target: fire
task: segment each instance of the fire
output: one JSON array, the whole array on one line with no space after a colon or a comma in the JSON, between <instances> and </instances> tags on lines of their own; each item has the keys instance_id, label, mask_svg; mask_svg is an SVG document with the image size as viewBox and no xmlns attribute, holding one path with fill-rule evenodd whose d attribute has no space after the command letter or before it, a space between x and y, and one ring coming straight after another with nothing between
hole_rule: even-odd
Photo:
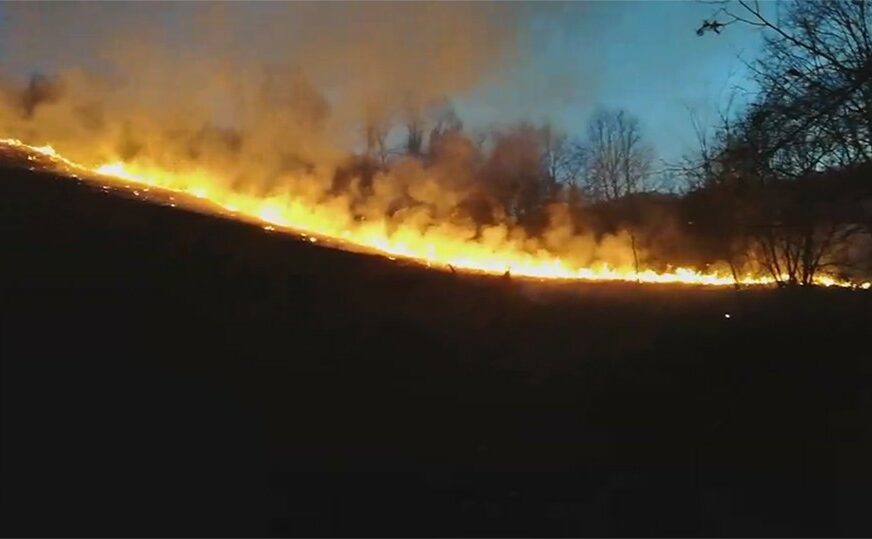
<instances>
[{"instance_id":1,"label":"fire","mask_svg":"<svg viewBox=\"0 0 872 539\"><path fill-rule=\"evenodd\" d=\"M273 196L265 198L221 188L222 184L210 172L193 170L180 173L118 161L90 167L75 162L61 155L50 145L32 146L15 139L0 139L0 144L49 159L53 167L67 173L84 173L101 182L112 181L123 185L150 188L170 194L184 193L194 198L189 200L170 198L175 203L184 204L232 218L257 223L268 231L279 230L303 235L310 242L325 240L335 247L381 254L391 259L402 258L432 267L481 273L543 279L598 281L621 281L647 283L679 283L714 286L730 286L735 284L734 278L724 273L712 272L707 273L680 267L663 273L646 268L637 272L634 267L613 267L607 264L599 264L588 267L575 267L569 262L542 249L530 252L505 241L496 247L454 233L450 227L432 227L423 231L410 225L390 226L385 221L371 220L356 222L326 204L313 205L292 196ZM771 277L746 275L739 278L739 284L763 285L775 282ZM823 286L857 286L823 274L815 282ZM868 282L859 286L865 289L872 287Z\"/></svg>"}]
</instances>

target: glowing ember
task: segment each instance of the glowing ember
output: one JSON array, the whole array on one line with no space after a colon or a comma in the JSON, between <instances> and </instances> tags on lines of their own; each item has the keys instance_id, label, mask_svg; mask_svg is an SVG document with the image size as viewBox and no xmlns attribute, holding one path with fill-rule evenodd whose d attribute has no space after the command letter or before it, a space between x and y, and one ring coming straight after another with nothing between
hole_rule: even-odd
<instances>
[{"instance_id":1,"label":"glowing ember","mask_svg":"<svg viewBox=\"0 0 872 539\"><path fill-rule=\"evenodd\" d=\"M448 227L436 227L420 230L412 226L388 226L384 221L368 220L351 223L328 205L309 205L291 196L262 198L221 188L222 183L206 173L194 171L182 174L118 162L89 167L74 162L60 155L50 146L31 146L15 139L0 139L0 143L48 159L54 168L69 174L87 172L95 175L105 191L108 180L154 188L170 193L186 193L211 204L196 204L197 210L208 210L227 217L259 223L266 231L281 230L301 234L314 244L320 239L330 240L333 246L384 254L393 261L398 257L416 261L430 267L512 276L551 279L653 283L680 283L717 286L735 285L733 277L725 273L706 273L687 268L675 268L667 272L644 269L637 272L633 267L618 268L603 264L586 267L575 267L568 261L542 250L530 252L508 241L494 245L456 234ZM865 289L872 287L872 283L853 284L822 274L815 283L825 286L855 286ZM740 284L753 285L770 284L775 281L770 277L747 275L739 278ZM181 199L177 202L195 206L194 201L185 202Z\"/></svg>"}]
</instances>

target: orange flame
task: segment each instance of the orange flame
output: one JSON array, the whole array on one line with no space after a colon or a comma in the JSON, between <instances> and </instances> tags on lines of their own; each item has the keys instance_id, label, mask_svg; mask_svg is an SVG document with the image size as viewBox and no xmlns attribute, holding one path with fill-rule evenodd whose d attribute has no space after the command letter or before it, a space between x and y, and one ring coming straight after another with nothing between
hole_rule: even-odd
<instances>
[{"instance_id":1,"label":"orange flame","mask_svg":"<svg viewBox=\"0 0 872 539\"><path fill-rule=\"evenodd\" d=\"M303 235L313 242L320 238L337 247L386 255L392 260L399 257L433 267L491 274L509 273L513 276L547 279L598 281L621 281L647 283L679 283L714 286L735 285L735 278L724 273L699 271L681 267L665 272L658 272L651 269L617 268L604 263L588 267L573 267L569 262L543 250L531 253L507 243L493 247L454 233L450 226L431 228L423 231L411 226L388 227L385 221L350 222L347 216L324 205L311 205L291 196L256 197L217 187L223 184L206 171L190 171L180 174L156 168L117 162L88 167L61 156L50 146L32 146L15 139L0 139L0 143L50 160L54 167L69 173L85 173L102 182L113 181L125 186L145 186L166 193L183 193L194 197L187 201L173 198L174 202L210 211L230 218L259 223L267 230L279 230ZM773 277L747 275L739 278L739 283L746 285L763 285L775 283ZM858 286L821 274L815 283L824 286ZM863 290L872 287L872 282L859 285Z\"/></svg>"}]
</instances>

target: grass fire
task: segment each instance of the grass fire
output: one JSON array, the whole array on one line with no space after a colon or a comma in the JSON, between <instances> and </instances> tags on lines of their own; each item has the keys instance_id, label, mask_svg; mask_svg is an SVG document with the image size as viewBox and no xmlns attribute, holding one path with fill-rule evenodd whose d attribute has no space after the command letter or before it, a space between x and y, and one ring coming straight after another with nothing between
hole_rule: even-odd
<instances>
[{"instance_id":1,"label":"grass fire","mask_svg":"<svg viewBox=\"0 0 872 539\"><path fill-rule=\"evenodd\" d=\"M865 206L868 194L852 179L839 195L824 184L810 154L787 173L780 141L770 142L768 171L735 177L736 167L757 167L744 161L744 147L766 147L749 128L742 140L739 126L706 126L708 140L696 154L657 155L658 126L647 126L629 110L599 106L572 132L552 121L533 122L523 118L478 125L466 123L452 97L484 85L489 73L501 73L522 25L526 7L469 6L459 10L433 5L426 8L373 6L372 12L391 11L382 23L366 18L360 29L399 24L380 41L361 43L346 35L302 56L298 36L265 33L252 50L287 51L281 61L251 62L223 49L231 44L202 38L209 55L194 46L175 56L163 40L124 37L114 28L88 28L96 38L83 54L106 58L106 66L79 59L44 73L6 76L0 86L0 135L82 172L195 195L236 216L331 239L340 244L420 261L437 267L541 278L693 283L706 285L799 284L862 286L869 281L870 239ZM94 12L91 20L113 19L136 25L141 11L106 7L58 8L21 6L12 12L36 18L28 32L37 34L69 9ZM342 17L331 11L302 8L275 8L277 19L298 15L331 24ZM456 55L435 60L445 66L421 64L399 39ZM205 28L232 17L235 8L204 9ZM440 30L416 36L411 27L431 24ZM842 177L863 174L855 165L839 166ZM460 27L470 42L457 43L447 38ZM201 16L197 9L179 16Z\"/></svg>"},{"instance_id":2,"label":"grass fire","mask_svg":"<svg viewBox=\"0 0 872 539\"><path fill-rule=\"evenodd\" d=\"M407 219L393 220L387 217L361 221L355 220L342 198L310 201L290 194L259 197L230 191L211 174L193 170L175 173L162 170L117 162L89 167L60 156L51 145L31 146L14 139L4 139L0 143L49 160L48 164L60 168L62 172L90 175L94 181L121 181L125 185L142 185L172 193L181 193L211 202L210 209L231 217L257 221L289 231L317 235L331 240L334 244L407 258L427 265L496 274L507 274L525 277L572 280L609 281L634 281L644 283L679 283L705 285L770 284L776 280L765 276L732 276L723 271L707 273L689 268L678 268L666 271L600 262L588 267L574 267L571 256L563 258L551 251L538 238L526 236L523 232L496 225L479 230L456 223L427 223L420 229L414 214ZM610 248L618 253L615 259L628 258L630 247L621 243L626 239L619 235ZM814 284L852 286L849 282L835 279L827 275L816 275ZM582 245L582 249L591 250L592 239L568 236L570 246ZM858 284L862 288L869 288L869 282Z\"/></svg>"},{"instance_id":3,"label":"grass fire","mask_svg":"<svg viewBox=\"0 0 872 539\"><path fill-rule=\"evenodd\" d=\"M868 494L872 491L872 353L872 11L869 0L722 2L552 2L0 3L0 536L532 536L872 536Z\"/></svg>"}]
</instances>

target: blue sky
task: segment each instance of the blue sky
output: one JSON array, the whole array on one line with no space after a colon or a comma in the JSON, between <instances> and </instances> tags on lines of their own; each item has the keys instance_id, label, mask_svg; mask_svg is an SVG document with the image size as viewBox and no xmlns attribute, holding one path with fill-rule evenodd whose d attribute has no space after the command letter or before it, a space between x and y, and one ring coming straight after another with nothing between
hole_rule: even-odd
<instances>
[{"instance_id":1,"label":"blue sky","mask_svg":"<svg viewBox=\"0 0 872 539\"><path fill-rule=\"evenodd\" d=\"M579 3L567 5L559 17L549 12L539 20L530 20L532 35L520 43L525 60L499 81L460 100L462 115L484 123L516 116L552 121L571 133L583 133L587 116L598 106L625 108L639 117L647 135L663 158L673 161L696 142L689 111L693 110L704 124L714 124L733 93L738 103L754 88L743 61L754 59L760 50L762 39L758 30L735 24L720 35L708 34L700 38L695 32L704 18L708 18L716 8L702 3L670 1L614 2Z\"/></svg>"}]
</instances>

